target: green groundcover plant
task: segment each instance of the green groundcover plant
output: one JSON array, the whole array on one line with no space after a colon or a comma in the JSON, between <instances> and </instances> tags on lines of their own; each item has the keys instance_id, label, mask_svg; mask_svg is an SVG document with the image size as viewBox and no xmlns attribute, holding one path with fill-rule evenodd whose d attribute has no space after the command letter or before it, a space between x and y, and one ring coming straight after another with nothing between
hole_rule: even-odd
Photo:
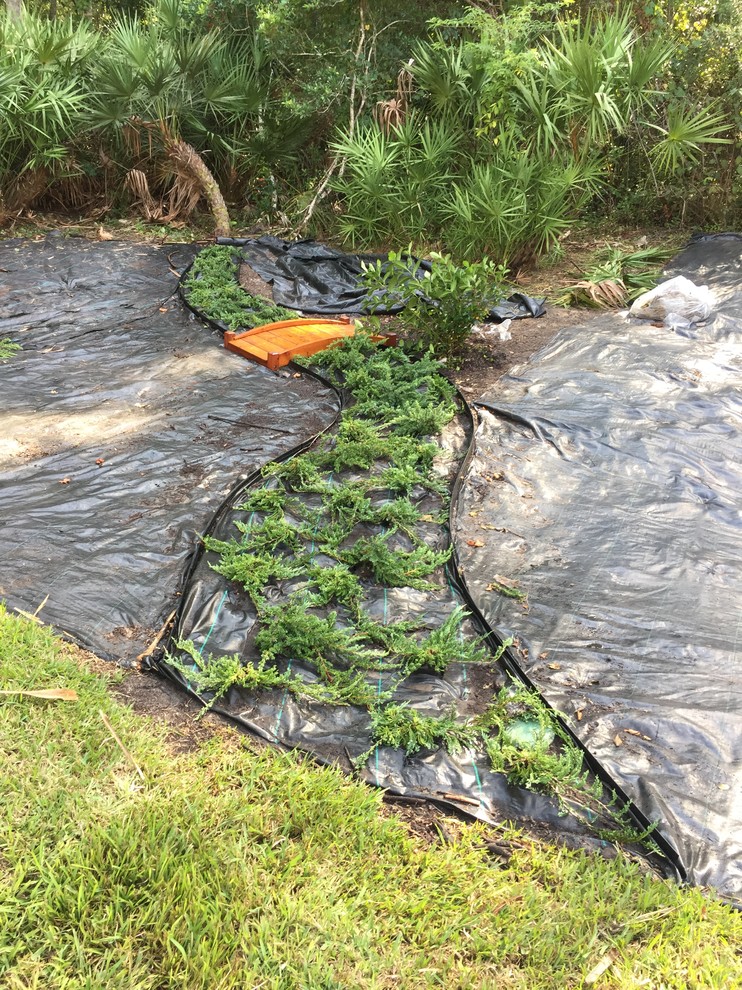
<instances>
[{"instance_id":1,"label":"green groundcover plant","mask_svg":"<svg viewBox=\"0 0 742 990\"><path fill-rule=\"evenodd\" d=\"M405 681L422 673L444 675L450 665L496 663L508 642L494 655L466 630L467 612L454 602L446 619L435 629L420 620L377 619L367 609L370 590L405 588L450 600L443 571L451 554L446 525L449 483L437 468L440 433L457 413L455 392L429 351L415 358L401 345L379 347L368 331L359 330L354 337L311 358L349 396L336 431L303 453L263 468L263 484L248 491L237 508L236 533L228 539L204 538L212 569L243 588L258 619L254 659L206 654L192 641L179 642L180 655L168 659L211 706L235 687L251 691L282 691L308 703L352 705L368 711L371 748L355 761L360 768L379 746L400 747L409 755L431 748L485 752L492 768L520 786L550 791L563 809L579 815L598 832L616 823L623 838L648 840L628 827L599 782L590 782L580 750L537 696L513 686L503 689L477 718L461 719L454 710L432 716L400 703L394 695ZM219 289L219 279L236 286L230 248L213 248L203 253L214 270L197 263L186 289L194 294L207 271L209 292ZM232 299L229 292L199 296L209 317L225 320L221 299ZM514 741L507 730L524 719L541 727L533 739ZM393 257L400 280L394 289L409 285L409 262ZM485 291L474 275L467 273L461 292ZM292 667L294 663L312 673L309 681ZM241 321L246 317L241 307L228 311Z\"/></svg>"}]
</instances>

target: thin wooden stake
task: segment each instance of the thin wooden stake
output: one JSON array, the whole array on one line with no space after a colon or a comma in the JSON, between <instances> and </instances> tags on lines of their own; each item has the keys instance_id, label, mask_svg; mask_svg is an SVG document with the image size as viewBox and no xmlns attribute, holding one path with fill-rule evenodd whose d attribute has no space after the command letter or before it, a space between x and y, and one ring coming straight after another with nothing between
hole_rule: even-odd
<instances>
[{"instance_id":1,"label":"thin wooden stake","mask_svg":"<svg viewBox=\"0 0 742 990\"><path fill-rule=\"evenodd\" d=\"M140 779L144 782L144 775L141 769L130 752L123 743L110 722L103 710L99 708L99 713L106 727L114 740L124 754L134 767Z\"/></svg>"},{"instance_id":2,"label":"thin wooden stake","mask_svg":"<svg viewBox=\"0 0 742 990\"><path fill-rule=\"evenodd\" d=\"M151 655L154 651L167 630L175 615L177 610L173 610L167 618L165 622L149 646L141 653L137 655L136 660L141 660Z\"/></svg>"}]
</instances>

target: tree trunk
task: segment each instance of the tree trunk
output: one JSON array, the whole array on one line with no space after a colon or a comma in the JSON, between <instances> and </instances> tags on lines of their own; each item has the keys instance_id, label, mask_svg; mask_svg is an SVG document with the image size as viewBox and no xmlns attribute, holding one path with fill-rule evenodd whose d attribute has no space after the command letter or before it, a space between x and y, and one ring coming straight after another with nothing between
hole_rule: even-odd
<instances>
[{"instance_id":1,"label":"tree trunk","mask_svg":"<svg viewBox=\"0 0 742 990\"><path fill-rule=\"evenodd\" d=\"M181 140L172 138L166 140L165 144L167 155L177 170L197 183L208 203L214 219L215 227L215 237L229 237L231 233L231 225L226 203L219 187L213 175L202 158L192 146Z\"/></svg>"}]
</instances>

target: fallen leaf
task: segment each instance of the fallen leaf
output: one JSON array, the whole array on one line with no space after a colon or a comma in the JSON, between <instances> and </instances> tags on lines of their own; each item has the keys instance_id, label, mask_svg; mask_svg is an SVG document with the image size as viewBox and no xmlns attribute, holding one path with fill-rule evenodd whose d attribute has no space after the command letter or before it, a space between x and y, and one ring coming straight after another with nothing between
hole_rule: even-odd
<instances>
[{"instance_id":1,"label":"fallen leaf","mask_svg":"<svg viewBox=\"0 0 742 990\"><path fill-rule=\"evenodd\" d=\"M474 547L482 547L485 545L483 541L477 540L468 540L467 545Z\"/></svg>"},{"instance_id":2,"label":"fallen leaf","mask_svg":"<svg viewBox=\"0 0 742 990\"><path fill-rule=\"evenodd\" d=\"M619 747L623 745L623 741L621 737L617 734L614 738L614 742L615 746Z\"/></svg>"},{"instance_id":3,"label":"fallen leaf","mask_svg":"<svg viewBox=\"0 0 742 990\"><path fill-rule=\"evenodd\" d=\"M71 482L71 478L69 477L65 477L59 481L59 484L66 485L70 483Z\"/></svg>"},{"instance_id":4,"label":"fallen leaf","mask_svg":"<svg viewBox=\"0 0 742 990\"><path fill-rule=\"evenodd\" d=\"M95 462L97 466L102 466L105 462L106 461L102 458L96 458Z\"/></svg>"},{"instance_id":5,"label":"fallen leaf","mask_svg":"<svg viewBox=\"0 0 742 990\"><path fill-rule=\"evenodd\" d=\"M581 721L583 717L583 711L582 709L578 709L575 713L577 721Z\"/></svg>"},{"instance_id":6,"label":"fallen leaf","mask_svg":"<svg viewBox=\"0 0 742 990\"><path fill-rule=\"evenodd\" d=\"M638 731L633 729L625 729L624 731L628 734L639 737L641 737L642 734Z\"/></svg>"},{"instance_id":7,"label":"fallen leaf","mask_svg":"<svg viewBox=\"0 0 742 990\"><path fill-rule=\"evenodd\" d=\"M302 376L302 374L300 373L294 373L292 377L295 379L300 379Z\"/></svg>"},{"instance_id":8,"label":"fallen leaf","mask_svg":"<svg viewBox=\"0 0 742 990\"><path fill-rule=\"evenodd\" d=\"M586 976L584 982L587 985L591 985L597 982L600 977L609 969L613 962L613 957L609 954L605 954Z\"/></svg>"},{"instance_id":9,"label":"fallen leaf","mask_svg":"<svg viewBox=\"0 0 742 990\"><path fill-rule=\"evenodd\" d=\"M53 689L23 690L0 690L0 695L6 696L15 695L51 700L78 701L78 695L74 690L61 688Z\"/></svg>"},{"instance_id":10,"label":"fallen leaf","mask_svg":"<svg viewBox=\"0 0 742 990\"><path fill-rule=\"evenodd\" d=\"M558 663L554 662L549 664L548 663L548 668L554 670L560 670L562 666Z\"/></svg>"},{"instance_id":11,"label":"fallen leaf","mask_svg":"<svg viewBox=\"0 0 742 990\"><path fill-rule=\"evenodd\" d=\"M114 239L114 235L106 231L103 227L98 227L98 239L102 241L110 241Z\"/></svg>"},{"instance_id":12,"label":"fallen leaf","mask_svg":"<svg viewBox=\"0 0 742 990\"><path fill-rule=\"evenodd\" d=\"M653 741L651 737L644 735L641 737L646 741Z\"/></svg>"},{"instance_id":13,"label":"fallen leaf","mask_svg":"<svg viewBox=\"0 0 742 990\"><path fill-rule=\"evenodd\" d=\"M538 655L538 659L541 660L545 660L548 656L548 651L544 651Z\"/></svg>"},{"instance_id":14,"label":"fallen leaf","mask_svg":"<svg viewBox=\"0 0 742 990\"><path fill-rule=\"evenodd\" d=\"M159 312L163 313L167 313L168 312L168 308L166 307L160 307L159 310Z\"/></svg>"},{"instance_id":15,"label":"fallen leaf","mask_svg":"<svg viewBox=\"0 0 742 990\"><path fill-rule=\"evenodd\" d=\"M479 515L481 510L473 510L469 512L469 516L471 517L475 517Z\"/></svg>"}]
</instances>

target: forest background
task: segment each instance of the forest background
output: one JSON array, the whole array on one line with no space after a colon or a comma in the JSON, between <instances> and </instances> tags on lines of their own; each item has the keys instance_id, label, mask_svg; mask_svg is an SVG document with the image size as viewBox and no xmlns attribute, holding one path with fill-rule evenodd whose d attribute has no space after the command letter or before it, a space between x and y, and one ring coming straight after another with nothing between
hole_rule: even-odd
<instances>
[{"instance_id":1,"label":"forest background","mask_svg":"<svg viewBox=\"0 0 742 990\"><path fill-rule=\"evenodd\" d=\"M620 222L734 228L742 210L742 166L737 153L742 101L742 0L694 0L611 4L576 0L426 3L421 0L182 0L118 3L74 0L9 0L0 22L0 218L6 225L34 210L59 210L103 218L137 210L149 223L181 225L205 202L211 207L217 234L259 226L325 238L357 248L402 247L450 252L456 259L490 258L513 271L559 252L561 237L579 217Z\"/></svg>"}]
</instances>

